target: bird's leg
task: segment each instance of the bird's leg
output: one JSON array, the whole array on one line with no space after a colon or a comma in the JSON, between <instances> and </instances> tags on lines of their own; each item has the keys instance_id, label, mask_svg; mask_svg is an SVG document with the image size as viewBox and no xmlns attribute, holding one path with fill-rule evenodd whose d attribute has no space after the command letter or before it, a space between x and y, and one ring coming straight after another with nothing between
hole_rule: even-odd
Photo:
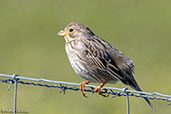
<instances>
[{"instance_id":1,"label":"bird's leg","mask_svg":"<svg viewBox=\"0 0 171 114\"><path fill-rule=\"evenodd\" d=\"M102 83L98 86L95 88L95 92L96 92L100 95L104 97L108 97L106 95L102 94L101 89L107 82L107 81L103 83Z\"/></svg>"},{"instance_id":2,"label":"bird's leg","mask_svg":"<svg viewBox=\"0 0 171 114\"><path fill-rule=\"evenodd\" d=\"M81 92L84 97L87 97L84 92L85 84L86 84L90 83L87 81L82 82L80 84L80 88Z\"/></svg>"}]
</instances>

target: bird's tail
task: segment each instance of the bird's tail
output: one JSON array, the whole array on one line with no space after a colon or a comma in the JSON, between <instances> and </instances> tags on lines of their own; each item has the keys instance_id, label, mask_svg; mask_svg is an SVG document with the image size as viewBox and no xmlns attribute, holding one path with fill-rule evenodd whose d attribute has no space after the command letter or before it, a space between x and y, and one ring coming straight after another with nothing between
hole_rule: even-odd
<instances>
[{"instance_id":1,"label":"bird's tail","mask_svg":"<svg viewBox=\"0 0 171 114\"><path fill-rule=\"evenodd\" d=\"M153 111L156 112L155 108L153 106L149 100L148 98L144 97L145 101L149 104ZM142 91L139 87L134 89L138 90L136 91ZM144 94L139 94L142 95L146 95Z\"/></svg>"},{"instance_id":2,"label":"bird's tail","mask_svg":"<svg viewBox=\"0 0 171 114\"><path fill-rule=\"evenodd\" d=\"M141 91L142 93L142 91L138 85L132 74L133 73L129 73L129 75L124 72L121 72L125 75L125 79L120 79L123 83L130 86L137 91ZM149 104L153 111L156 111L152 104L151 103L148 98L144 97L143 97L148 104ZM142 95L146 95L144 94L139 94Z\"/></svg>"},{"instance_id":3,"label":"bird's tail","mask_svg":"<svg viewBox=\"0 0 171 114\"><path fill-rule=\"evenodd\" d=\"M138 91L141 91L142 93L142 91L138 85L134 78L130 79L129 78L125 80L120 80L127 85L131 86L132 88ZM151 103L148 98L144 97L145 101L149 104L153 111L156 111L152 104ZM144 94L139 94L142 95L146 95Z\"/></svg>"},{"instance_id":4,"label":"bird's tail","mask_svg":"<svg viewBox=\"0 0 171 114\"><path fill-rule=\"evenodd\" d=\"M131 80L133 81L128 81L128 85L129 85L133 88L138 91L142 91L135 80ZM156 110L155 109L148 98L144 97L144 98L146 101L150 106L155 113ZM142 95L146 95L144 94L139 94Z\"/></svg>"}]
</instances>

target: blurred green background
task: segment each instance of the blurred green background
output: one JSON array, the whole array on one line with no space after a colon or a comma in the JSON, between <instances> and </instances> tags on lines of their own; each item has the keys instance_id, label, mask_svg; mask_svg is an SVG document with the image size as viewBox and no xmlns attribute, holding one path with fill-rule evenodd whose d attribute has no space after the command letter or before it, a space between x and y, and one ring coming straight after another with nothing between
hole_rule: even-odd
<instances>
[{"instance_id":1,"label":"blurred green background","mask_svg":"<svg viewBox=\"0 0 171 114\"><path fill-rule=\"evenodd\" d=\"M65 27L69 23L73 21L82 23L90 27L97 36L99 36L109 42L120 50L133 60L135 65L135 78L144 91L153 92L160 92L166 94L171 94L171 80L170 76L171 72L170 68L171 68L171 13L170 0L105 0L103 1L97 0L26 0L0 0L0 73L9 74L18 74L25 77L42 78L53 80L67 81L79 83L84 80L75 74L67 58L64 47L65 43L64 39L56 35L56 33ZM113 99L109 98L104 98L94 93L94 95L87 93L88 98L87 99L82 96L80 92L66 91L66 94L59 94L59 89L48 88L23 85L19 85L18 90L17 109L28 109L30 114L67 114L71 113L76 114L126 114L126 103L124 97L118 97ZM131 113L134 114L170 114L171 111L166 102L155 100L151 101L158 112L154 113L142 98L130 97ZM13 109L13 86L10 91L7 91L8 84L0 83L0 109ZM123 84L119 83L115 85L107 85L105 86L120 87L125 87Z\"/></svg>"}]
</instances>

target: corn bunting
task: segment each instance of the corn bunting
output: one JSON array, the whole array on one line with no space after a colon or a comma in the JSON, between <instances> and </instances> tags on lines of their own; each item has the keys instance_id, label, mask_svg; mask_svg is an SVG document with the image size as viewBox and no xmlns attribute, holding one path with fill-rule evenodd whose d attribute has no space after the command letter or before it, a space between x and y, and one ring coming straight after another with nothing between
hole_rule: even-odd
<instances>
[{"instance_id":1,"label":"corn bunting","mask_svg":"<svg viewBox=\"0 0 171 114\"><path fill-rule=\"evenodd\" d=\"M87 80L81 83L80 84L80 89L83 95L84 96L85 96L84 91L84 86L90 82L101 83L100 85L95 88L95 92L99 93L100 95L104 96L106 96L102 94L101 89L106 83L110 83L113 84L117 82L118 81L120 81L125 84L130 86L134 89L138 91L142 91L138 85L136 81L133 76L134 69L134 65L132 60L131 60L114 47L112 46L104 40L95 35L88 27L82 24L73 22L69 24L66 27L58 33L59 36L64 37L66 42L65 47L67 55L72 66L75 72L84 79ZM150 106L151 106L153 110L154 108L150 102L147 98L144 98Z\"/></svg>"}]
</instances>

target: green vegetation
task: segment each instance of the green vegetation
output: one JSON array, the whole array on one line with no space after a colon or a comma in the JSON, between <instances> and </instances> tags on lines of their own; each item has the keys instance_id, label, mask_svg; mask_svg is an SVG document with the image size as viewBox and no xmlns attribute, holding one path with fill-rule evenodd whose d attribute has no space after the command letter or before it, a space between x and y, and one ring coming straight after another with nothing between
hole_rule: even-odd
<instances>
[{"instance_id":1,"label":"green vegetation","mask_svg":"<svg viewBox=\"0 0 171 114\"><path fill-rule=\"evenodd\" d=\"M75 74L67 58L64 47L65 46L65 42L63 38L57 36L56 33L65 27L70 21L79 22L89 26L95 34L109 42L119 49L135 62L135 78L144 91L154 92L155 91L167 94L171 94L171 77L170 79L171 71L171 18L171 1L167 0L106 0L102 1L98 0L50 0L46 1L40 0L0 0L0 73L11 74L15 73L22 76L40 78L45 78L53 80L57 80L73 82L79 82L83 81L80 77ZM121 97L112 99L108 98L104 98L96 94L92 95L87 93L88 99L82 97L81 92L66 91L66 94L59 94L60 89L51 89L39 87L23 85L19 85L17 104L18 109L27 109L31 112L28 114L70 114L126 114L126 105L125 98ZM159 101L151 101L158 112L154 113L143 99L131 97L130 101L132 114L170 114L171 112L170 107L167 107L165 102ZM0 111L2 108L6 109L13 108L13 88L9 91L7 91L8 84L0 83ZM122 88L124 85L120 83L114 85L106 85L109 86L118 87Z\"/></svg>"}]
</instances>

